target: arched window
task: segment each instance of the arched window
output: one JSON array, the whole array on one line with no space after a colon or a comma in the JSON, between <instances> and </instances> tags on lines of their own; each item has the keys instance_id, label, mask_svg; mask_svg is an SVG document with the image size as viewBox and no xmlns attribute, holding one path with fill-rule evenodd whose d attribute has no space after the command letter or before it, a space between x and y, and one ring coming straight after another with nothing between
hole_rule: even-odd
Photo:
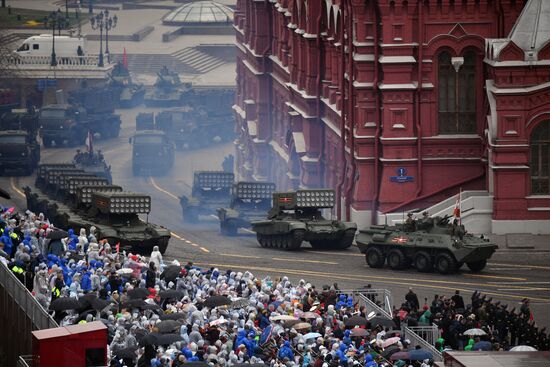
<instances>
[{"instance_id":1,"label":"arched window","mask_svg":"<svg viewBox=\"0 0 550 367\"><path fill-rule=\"evenodd\" d=\"M464 61L462 65L459 64L453 65L451 55L447 52L441 53L438 58L438 92L439 98L438 103L439 113L438 117L440 134L451 134L476 133L476 96L477 92L476 83L476 55L474 51L469 51L464 54ZM459 67L458 72L455 66Z\"/></svg>"},{"instance_id":2,"label":"arched window","mask_svg":"<svg viewBox=\"0 0 550 367\"><path fill-rule=\"evenodd\" d=\"M549 172L550 150L550 121L544 121L537 126L533 131L531 135L531 156L530 160L531 182L531 194L550 194L550 177Z\"/></svg>"}]
</instances>

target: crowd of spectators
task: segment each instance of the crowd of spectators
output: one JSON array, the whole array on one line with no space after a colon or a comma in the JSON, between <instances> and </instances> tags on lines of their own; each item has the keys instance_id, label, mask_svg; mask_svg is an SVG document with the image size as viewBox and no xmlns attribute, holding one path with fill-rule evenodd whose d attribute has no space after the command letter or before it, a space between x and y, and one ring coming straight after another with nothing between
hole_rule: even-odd
<instances>
[{"instance_id":1,"label":"crowd of spectators","mask_svg":"<svg viewBox=\"0 0 550 367\"><path fill-rule=\"evenodd\" d=\"M249 272L200 268L189 262L183 265L176 260L166 262L156 247L149 256L120 252L117 245L97 240L94 228L65 232L55 228L42 214L37 215L31 212L19 213L12 208L3 208L0 215L0 259L29 290L61 326L101 320L109 329L109 358L112 366L181 366L192 361L209 367L233 367L242 363L258 363L273 366L303 367L404 366L426 367L432 365L433 353L403 337L401 326L436 325L442 334L434 346L439 350L507 350L518 344L526 344L541 350L549 350L548 338L544 329L538 329L530 312L528 299L524 301L518 311L475 292L467 305L458 291L451 297L436 295L429 305L427 298L421 305L412 288L392 320L371 311L353 295L341 294L336 283L319 289L302 279L295 286L285 277L260 279ZM472 329L482 330L471 336L467 332ZM371 294L369 300L376 302L375 296Z\"/></svg>"}]
</instances>

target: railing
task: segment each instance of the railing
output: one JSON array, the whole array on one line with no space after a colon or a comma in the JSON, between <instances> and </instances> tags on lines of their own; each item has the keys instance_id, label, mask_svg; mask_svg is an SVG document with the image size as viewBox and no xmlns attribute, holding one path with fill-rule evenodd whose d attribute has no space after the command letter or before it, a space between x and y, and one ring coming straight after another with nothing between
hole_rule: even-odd
<instances>
[{"instance_id":1,"label":"railing","mask_svg":"<svg viewBox=\"0 0 550 367\"><path fill-rule=\"evenodd\" d=\"M428 326L410 327L404 326L402 327L403 335L403 339L409 339L413 348L419 345L423 349L430 352L433 356L434 361L442 361L443 359L442 353L433 346L439 337L439 331L436 325Z\"/></svg>"},{"instance_id":2,"label":"railing","mask_svg":"<svg viewBox=\"0 0 550 367\"><path fill-rule=\"evenodd\" d=\"M104 67L98 67L99 59L99 55L88 55L86 56L60 56L56 57L57 65L54 67L58 70L75 69L108 69L113 66L108 62L106 57L104 57ZM44 68L54 68L51 64L51 56L29 56L31 55L24 56L13 54L2 57L2 65L7 68L11 69Z\"/></svg>"},{"instance_id":3,"label":"railing","mask_svg":"<svg viewBox=\"0 0 550 367\"><path fill-rule=\"evenodd\" d=\"M29 367L33 365L33 356L31 355L24 355L19 357L17 361L17 367Z\"/></svg>"},{"instance_id":4,"label":"railing","mask_svg":"<svg viewBox=\"0 0 550 367\"><path fill-rule=\"evenodd\" d=\"M361 289L359 290L339 290L338 293L343 294L352 295L354 299L360 300L367 310L367 314L373 311L378 315L382 315L393 319L393 299L390 291L383 289Z\"/></svg>"},{"instance_id":5,"label":"railing","mask_svg":"<svg viewBox=\"0 0 550 367\"><path fill-rule=\"evenodd\" d=\"M32 322L33 326L38 330L58 327L59 326L49 314L44 309L27 289L4 264L0 262L0 284Z\"/></svg>"}]
</instances>

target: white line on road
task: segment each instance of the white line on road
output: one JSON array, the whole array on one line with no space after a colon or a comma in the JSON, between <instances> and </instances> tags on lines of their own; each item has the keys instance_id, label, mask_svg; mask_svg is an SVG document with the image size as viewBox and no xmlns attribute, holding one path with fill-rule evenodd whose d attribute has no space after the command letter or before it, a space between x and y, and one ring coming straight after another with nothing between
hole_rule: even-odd
<instances>
[{"instance_id":1,"label":"white line on road","mask_svg":"<svg viewBox=\"0 0 550 367\"><path fill-rule=\"evenodd\" d=\"M204 247L200 247L200 249L204 252L208 253L211 251L209 250Z\"/></svg>"},{"instance_id":2,"label":"white line on road","mask_svg":"<svg viewBox=\"0 0 550 367\"><path fill-rule=\"evenodd\" d=\"M13 177L11 177L10 180L10 185L13 190L20 195L20 196L25 197L25 194L15 186L15 181Z\"/></svg>"},{"instance_id":3,"label":"white line on road","mask_svg":"<svg viewBox=\"0 0 550 367\"><path fill-rule=\"evenodd\" d=\"M527 288L523 287L521 288L499 288L496 290L501 291L550 291L550 288Z\"/></svg>"},{"instance_id":4,"label":"white line on road","mask_svg":"<svg viewBox=\"0 0 550 367\"><path fill-rule=\"evenodd\" d=\"M154 188L163 193L179 201L180 199L175 195L163 189L156 184L155 180L151 177L149 177L150 182Z\"/></svg>"},{"instance_id":5,"label":"white line on road","mask_svg":"<svg viewBox=\"0 0 550 367\"><path fill-rule=\"evenodd\" d=\"M315 263L324 264L334 265L338 265L338 263L336 262L323 261L313 260L296 259L286 258L277 258L275 257L271 259L277 261L297 262Z\"/></svg>"},{"instance_id":6,"label":"white line on road","mask_svg":"<svg viewBox=\"0 0 550 367\"><path fill-rule=\"evenodd\" d=\"M490 284L507 285L536 285L540 284L541 285L546 284L550 284L550 282L546 282L544 281L538 282L532 281L530 282L489 282Z\"/></svg>"}]
</instances>

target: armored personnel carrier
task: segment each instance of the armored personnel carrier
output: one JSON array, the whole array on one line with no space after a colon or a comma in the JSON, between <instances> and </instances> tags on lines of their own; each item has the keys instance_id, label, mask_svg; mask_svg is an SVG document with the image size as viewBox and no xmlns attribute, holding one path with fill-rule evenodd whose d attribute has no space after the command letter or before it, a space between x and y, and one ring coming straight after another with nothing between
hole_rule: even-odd
<instances>
[{"instance_id":1,"label":"armored personnel carrier","mask_svg":"<svg viewBox=\"0 0 550 367\"><path fill-rule=\"evenodd\" d=\"M7 170L15 170L20 171L25 175L30 175L37 166L40 160L40 146L37 140L38 130L38 116L36 113L16 112L13 110L0 116L0 174Z\"/></svg>"},{"instance_id":2,"label":"armored personnel carrier","mask_svg":"<svg viewBox=\"0 0 550 367\"><path fill-rule=\"evenodd\" d=\"M153 88L145 93L144 102L147 107L168 107L181 105L184 101L184 96L191 91L191 83L182 83L177 73L169 70L165 66L157 74L158 76Z\"/></svg>"},{"instance_id":3,"label":"armored personnel carrier","mask_svg":"<svg viewBox=\"0 0 550 367\"><path fill-rule=\"evenodd\" d=\"M449 274L458 271L464 263L474 272L478 272L484 269L488 260L498 247L482 236L478 237L467 233L462 225L455 223L450 223L451 216L428 218L395 226L381 225L373 225L369 229L360 231L355 238L360 251L366 255L366 263L373 268L382 268L386 262L394 270L406 268L412 265L420 272L429 272L435 270L443 274Z\"/></svg>"},{"instance_id":4,"label":"armored personnel carrier","mask_svg":"<svg viewBox=\"0 0 550 367\"><path fill-rule=\"evenodd\" d=\"M194 173L193 186L191 196L180 196L180 203L184 222L188 222L192 223L198 221L200 215L215 215L218 208L229 206L231 198L230 191L234 181L234 174L221 171L198 171Z\"/></svg>"},{"instance_id":5,"label":"armored personnel carrier","mask_svg":"<svg viewBox=\"0 0 550 367\"><path fill-rule=\"evenodd\" d=\"M351 246L358 226L354 223L328 219L323 216L321 209L334 207L335 191L328 189L316 189L314 190L301 190L285 192L277 192L273 194L272 208L268 211L267 220L252 222L252 230L256 232L258 241L262 247L269 247L287 250L296 250L300 248L303 241L308 241L313 248L336 249L345 249Z\"/></svg>"},{"instance_id":6,"label":"armored personnel carrier","mask_svg":"<svg viewBox=\"0 0 550 367\"><path fill-rule=\"evenodd\" d=\"M111 182L112 184L111 166L106 163L103 154L99 151L81 152L78 150L73 159L73 164L77 167L75 168L81 169L85 172L100 177L106 178L110 184Z\"/></svg>"},{"instance_id":7,"label":"armored personnel carrier","mask_svg":"<svg viewBox=\"0 0 550 367\"><path fill-rule=\"evenodd\" d=\"M142 130L136 132L130 140L132 147L132 171L134 176L138 176L143 170L152 171L158 174L167 174L172 168L174 161L174 149L173 144L163 131L156 130Z\"/></svg>"},{"instance_id":8,"label":"armored personnel carrier","mask_svg":"<svg viewBox=\"0 0 550 367\"><path fill-rule=\"evenodd\" d=\"M250 228L251 222L265 219L267 211L271 208L271 199L272 195L275 190L275 183L251 182L239 182L233 185L231 196L231 202L229 208L218 208L217 213L220 223L220 231L222 235L233 236L237 234L239 228Z\"/></svg>"},{"instance_id":9,"label":"armored personnel carrier","mask_svg":"<svg viewBox=\"0 0 550 367\"><path fill-rule=\"evenodd\" d=\"M111 90L114 98L117 101L120 108L132 108L142 103L145 95L145 87L141 84L134 83L128 70L120 62L115 65L110 76L110 80L108 84L107 88Z\"/></svg>"},{"instance_id":10,"label":"armored personnel carrier","mask_svg":"<svg viewBox=\"0 0 550 367\"><path fill-rule=\"evenodd\" d=\"M170 237L170 232L166 228L143 221L139 218L139 214L149 214L151 207L151 198L146 195L127 192L123 192L121 187L109 185L106 179L92 176L81 176L83 172L68 164L46 165L39 165L37 180L37 190L33 191L29 186L25 188L28 208L33 211L43 213L58 227L64 229L73 228L73 229L97 227L97 240L105 239L112 245L120 243L120 247L128 249L134 252L148 253L152 251L153 246L158 245L161 252L165 253Z\"/></svg>"}]
</instances>

